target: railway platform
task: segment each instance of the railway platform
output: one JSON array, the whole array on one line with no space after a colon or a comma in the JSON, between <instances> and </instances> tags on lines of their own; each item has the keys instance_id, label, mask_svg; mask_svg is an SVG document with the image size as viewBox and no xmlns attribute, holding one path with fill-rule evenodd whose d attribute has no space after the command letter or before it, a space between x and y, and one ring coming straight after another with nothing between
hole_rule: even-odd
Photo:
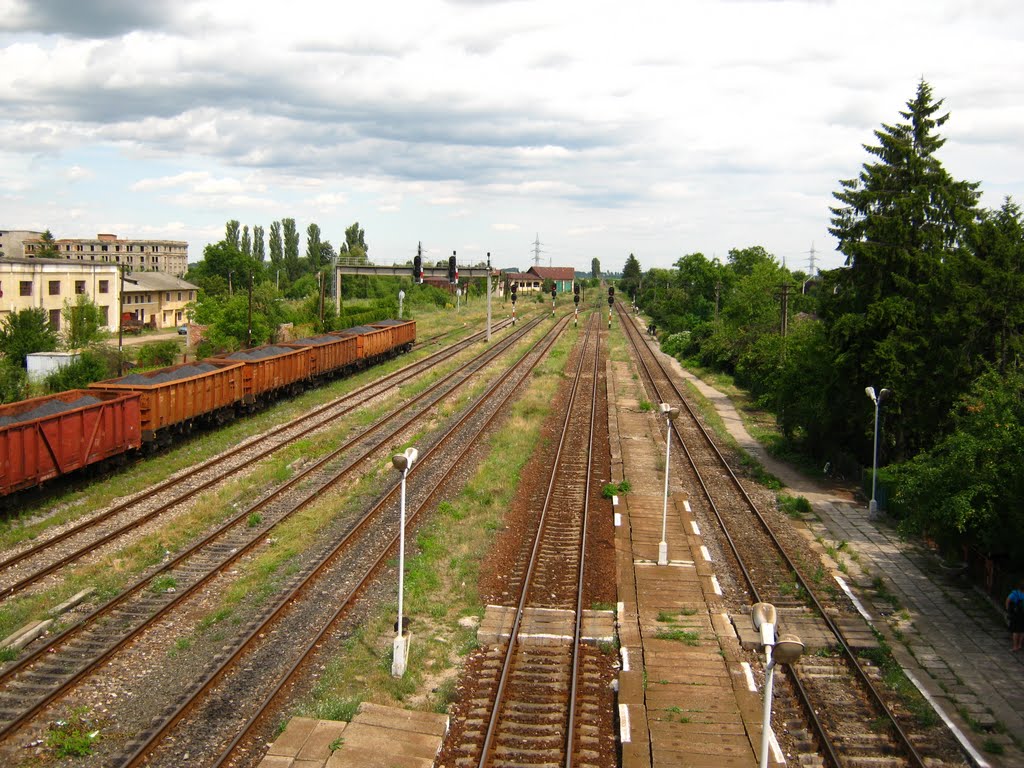
<instances>
[{"instance_id":1,"label":"railway platform","mask_svg":"<svg viewBox=\"0 0 1024 768\"><path fill-rule=\"evenodd\" d=\"M806 521L808 537L834 549L845 543L842 572L835 568L859 600L865 619L887 639L894 655L914 685L921 691L962 744L972 764L980 768L1024 765L1024 655L1010 652L1010 639L999 608L984 594L965 581L944 577L934 555L919 544L900 536L892 520L869 520L866 504L855 499L850 491L810 479L770 456L748 432L729 398L671 361L678 375L689 380L716 410L737 443L784 483L786 493L805 496L811 503L814 515Z\"/></svg>"},{"instance_id":2,"label":"railway platform","mask_svg":"<svg viewBox=\"0 0 1024 768\"><path fill-rule=\"evenodd\" d=\"M619 680L619 718L623 768L646 768L652 766L690 766L694 768L725 768L756 765L761 733L761 699L750 668L743 660L738 637L724 606L712 563L682 489L671 484L666 530L668 565L658 566L664 499L664 440L658 435L658 420L653 413L641 409L639 388L623 364L609 364L609 418L613 483L628 479L632 489L616 503L616 557L620 599L618 621L622 667ZM778 745L773 742L769 765L784 765Z\"/></svg>"}]
</instances>

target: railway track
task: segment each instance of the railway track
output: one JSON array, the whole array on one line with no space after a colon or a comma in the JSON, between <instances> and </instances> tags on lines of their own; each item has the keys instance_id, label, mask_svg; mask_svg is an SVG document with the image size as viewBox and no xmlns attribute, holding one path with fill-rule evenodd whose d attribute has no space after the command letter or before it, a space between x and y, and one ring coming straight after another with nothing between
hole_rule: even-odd
<instances>
[{"instance_id":1,"label":"railway track","mask_svg":"<svg viewBox=\"0 0 1024 768\"><path fill-rule=\"evenodd\" d=\"M506 643L487 649L479 660L470 705L451 734L452 756L458 763L486 766L571 765L614 765L614 741L611 719L612 704L608 683L615 659L584 639L585 574L595 426L601 417L603 374L598 313L589 317L556 447L550 459L546 491L539 503L536 529L527 553L508 577L510 617ZM564 641L551 643L536 639L537 620L549 621L552 615L563 619Z\"/></svg>"},{"instance_id":2,"label":"railway track","mask_svg":"<svg viewBox=\"0 0 1024 768\"><path fill-rule=\"evenodd\" d=\"M122 501L99 513L35 540L0 559L0 600L6 599L26 589L59 570L124 537L147 523L164 515L201 493L244 471L256 463L321 430L388 391L410 381L438 363L465 349L483 337L486 332L479 332L307 413L291 421L252 438L155 486ZM509 320L497 325L498 330L509 327Z\"/></svg>"},{"instance_id":3,"label":"railway track","mask_svg":"<svg viewBox=\"0 0 1024 768\"><path fill-rule=\"evenodd\" d=\"M476 356L328 454L233 516L223 524L142 577L122 593L103 604L78 623L40 645L32 653L0 671L0 739L12 731L155 623L256 547L273 528L305 508L328 489L348 477L370 457L394 441L440 401L468 382L470 378L525 336L540 322L538 318ZM263 523L255 528L248 524L254 514L259 515Z\"/></svg>"},{"instance_id":4,"label":"railway track","mask_svg":"<svg viewBox=\"0 0 1024 768\"><path fill-rule=\"evenodd\" d=\"M203 763L232 735L241 733L239 719L247 713L242 707L221 705L215 714L206 713L193 722L188 714L200 699L211 696L218 686L246 685L241 701L260 701L268 680L290 663L293 673L358 593L364 580L381 567L397 534L396 516L388 513L394 505L394 492L389 492L373 509L354 520L346 520L310 549L300 573L288 579L273 609L258 618L227 646L213 669L204 669L199 684L181 690L161 692L188 702L162 715L139 746L109 757L110 764L137 764L160 744L162 749L189 745L166 760L169 766L198 761L197 750L205 749ZM493 397L480 397L468 415L439 438L423 457L458 455L421 465L416 475L427 478L423 485L432 490L415 509L425 506L432 495L440 492L462 456L501 407L492 405ZM489 393L501 390L507 399L547 349L543 347L530 350L527 362L519 362L490 387ZM123 653L102 653L108 674L131 678L132 654L139 653L122 642ZM203 734L179 738L167 735L179 724L186 728L197 721ZM64 690L82 688L96 666L81 672ZM290 658L293 647L305 647L313 627L323 627L299 658ZM325 485L314 483L307 495L321 498ZM387 447L408 424L378 441ZM225 716L232 720L217 732L209 726ZM142 643L142 630L131 633L137 645ZM281 635L290 633L302 639L291 643ZM253 662L253 655L264 654L268 657ZM222 573L228 565L221 564L213 571ZM17 722L25 724L30 716L20 716ZM324 609L339 606L332 616ZM354 464L349 460L339 474ZM189 681L181 680L178 689ZM4 732L11 736L12 726ZM18 687L11 683L5 689ZM232 751L230 746L222 759Z\"/></svg>"},{"instance_id":5,"label":"railway track","mask_svg":"<svg viewBox=\"0 0 1024 768\"><path fill-rule=\"evenodd\" d=\"M786 523L774 523L757 508L657 355L652 351L627 312L617 304L617 312L648 390L655 401L680 405L683 416L672 424L673 436L687 460L688 486L700 491L692 500L696 511L716 520L749 598L735 606L738 613L754 602L770 602L780 610L780 630L824 638L789 669L791 713L784 723L777 722L776 732L787 729L794 734L793 747L805 753L801 765L815 759L821 764L841 768L883 763L887 766L963 766L967 764L953 737L941 726L915 718L897 698L883 688L881 672L871 654L849 640L851 626L863 629L864 623L847 600L827 595L822 570L795 552L798 547L785 533ZM786 711L785 702L779 702L774 711Z\"/></svg>"}]
</instances>

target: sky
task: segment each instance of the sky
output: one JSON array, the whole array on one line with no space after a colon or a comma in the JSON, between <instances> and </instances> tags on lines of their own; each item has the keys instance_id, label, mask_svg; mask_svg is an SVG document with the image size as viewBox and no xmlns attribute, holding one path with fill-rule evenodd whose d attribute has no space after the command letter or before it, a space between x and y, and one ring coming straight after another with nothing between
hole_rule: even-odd
<instances>
[{"instance_id":1,"label":"sky","mask_svg":"<svg viewBox=\"0 0 1024 768\"><path fill-rule=\"evenodd\" d=\"M113 233L121 237L188 240L192 262L200 259L204 245L222 239L227 219L269 230L271 221L292 216L303 234L312 221L335 246L356 220L364 230L371 260L384 264L406 262L421 242L430 261L457 252L460 264L476 263L490 251L493 266L528 268L539 240L541 264L590 270L592 258L616 272L632 252L644 268L668 266L694 251L725 260L730 249L761 245L792 269L808 270L812 248L819 269L844 263L828 230L833 194L870 159L864 148L883 123L895 123L923 77L950 115L938 157L956 179L981 182L982 205L997 208L1007 195L1024 202L1024 4L1014 0L543 0L377 0L359 3L294 0L0 0L0 229L51 230L57 238Z\"/></svg>"}]
</instances>

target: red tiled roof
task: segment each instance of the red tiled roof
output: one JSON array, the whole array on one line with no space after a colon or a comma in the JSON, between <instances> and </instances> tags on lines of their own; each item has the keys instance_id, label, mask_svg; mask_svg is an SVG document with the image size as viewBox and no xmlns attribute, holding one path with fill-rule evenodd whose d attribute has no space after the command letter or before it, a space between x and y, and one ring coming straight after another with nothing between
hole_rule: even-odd
<instances>
[{"instance_id":1,"label":"red tiled roof","mask_svg":"<svg viewBox=\"0 0 1024 768\"><path fill-rule=\"evenodd\" d=\"M574 268L566 267L532 267L528 270L542 279L548 279L562 281L573 281L575 278L575 272Z\"/></svg>"}]
</instances>

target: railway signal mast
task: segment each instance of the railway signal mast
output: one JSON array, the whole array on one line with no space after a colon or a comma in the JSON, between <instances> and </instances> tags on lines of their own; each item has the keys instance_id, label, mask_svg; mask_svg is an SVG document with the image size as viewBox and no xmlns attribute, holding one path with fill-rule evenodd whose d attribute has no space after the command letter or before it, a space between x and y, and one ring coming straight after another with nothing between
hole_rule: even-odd
<instances>
[{"instance_id":1,"label":"railway signal mast","mask_svg":"<svg viewBox=\"0 0 1024 768\"><path fill-rule=\"evenodd\" d=\"M578 327L578 311L580 300L580 287L579 283L574 281L574 306L575 304L574 313L574 327Z\"/></svg>"},{"instance_id":2,"label":"railway signal mast","mask_svg":"<svg viewBox=\"0 0 1024 768\"><path fill-rule=\"evenodd\" d=\"M551 289L552 307L552 317L555 318L555 310L557 291L557 286L553 285Z\"/></svg>"},{"instance_id":3,"label":"railway signal mast","mask_svg":"<svg viewBox=\"0 0 1024 768\"><path fill-rule=\"evenodd\" d=\"M608 291L608 303L609 307L608 326L610 331L612 324L612 311L614 303L614 294L615 290L613 286L609 286Z\"/></svg>"},{"instance_id":4,"label":"railway signal mast","mask_svg":"<svg viewBox=\"0 0 1024 768\"><path fill-rule=\"evenodd\" d=\"M510 295L512 307L512 324L514 328L516 321L516 316L517 286L517 282L511 282L510 287Z\"/></svg>"}]
</instances>

